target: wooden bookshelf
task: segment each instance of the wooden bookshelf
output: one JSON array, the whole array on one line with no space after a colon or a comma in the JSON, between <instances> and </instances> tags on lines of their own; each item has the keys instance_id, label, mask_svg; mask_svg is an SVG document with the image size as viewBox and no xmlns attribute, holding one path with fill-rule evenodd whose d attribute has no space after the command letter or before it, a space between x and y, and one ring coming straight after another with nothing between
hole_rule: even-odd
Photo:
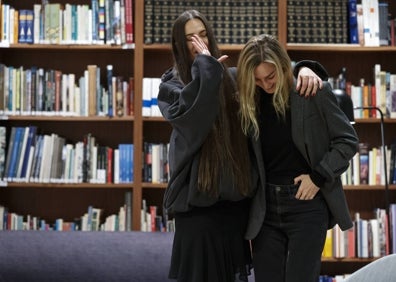
<instances>
[{"instance_id":1,"label":"wooden bookshelf","mask_svg":"<svg viewBox=\"0 0 396 282\"><path fill-rule=\"evenodd\" d=\"M119 118L93 117L37 117L15 116L1 119L0 124L10 128L17 125L35 124L47 132L55 132L63 135L73 141L79 140L86 133L90 132L99 139L102 144L114 146L122 142L132 142L134 146L134 181L132 185L110 184L61 184L11 183L6 187L0 187L0 203L17 213L26 214L36 214L52 221L59 217L70 219L82 215L88 205L93 204L106 210L105 214L115 213L123 203L125 190L133 191L132 225L134 230L140 230L140 212L143 198L151 204L161 207L165 184L143 183L142 176L143 142L168 142L171 128L161 117L142 117L142 77L160 77L166 69L173 65L170 44L144 44L144 17L145 9L143 0L135 0L134 5L134 36L135 40L133 48L123 48L119 46L73 45L43 45L13 44L6 48L0 48L0 62L9 65L29 67L35 65L47 68L60 68L63 72L81 74L88 64L96 64L103 68L108 64L113 64L115 71L126 78L130 76L134 76L134 116ZM336 76L345 65L347 72L347 79L356 85L361 77L371 81L374 64L381 64L382 69L396 73L396 47L364 47L346 44L287 44L287 0L279 0L278 5L278 38L286 47L292 60L312 59L321 62L332 76ZM345 186L346 193L352 212L359 210L363 216L370 216L374 207L384 207L383 186L371 187L363 186ZM351 272L373 260L371 259L324 259L322 273L331 275ZM355 126L361 140L368 142L373 146L379 146L381 142L379 120L367 119L358 119ZM223 44L219 46L224 54L229 55L228 65L235 66L242 45L227 45ZM396 119L385 119L385 139L387 145L393 142L396 135ZM4 0L17 9L30 8L40 0ZM76 4L91 4L90 0L63 0L57 2ZM396 202L396 185L390 185L390 202ZM396 17L396 6L392 1L388 1L390 13Z\"/></svg>"},{"instance_id":2,"label":"wooden bookshelf","mask_svg":"<svg viewBox=\"0 0 396 282\"><path fill-rule=\"evenodd\" d=\"M347 79L357 86L360 79L365 78L367 82L372 80L374 64L381 64L381 69L395 73L396 46L366 47L353 44L288 44L287 39L287 0L279 0L278 5L278 38L287 49L292 60L297 61L305 59L317 60L323 64L331 76L337 76L343 66L347 68ZM357 186L346 186L345 190L352 215L356 212L360 212L362 218L373 218L373 208L385 208L385 198L384 185L361 185ZM160 76L172 63L170 44L153 44L147 45L143 44L144 62L143 76ZM333 275L351 273L374 260L375 258L362 259L358 258L329 259L325 257L322 262L322 274ZM355 129L357 130L360 140L369 142L372 147L381 145L380 132L380 119L356 119ZM231 66L236 66L238 55L243 46L239 44L220 44L220 48L223 54L227 54L230 58L225 62ZM385 143L390 145L396 135L396 119L385 119ZM148 190L162 189L162 185L143 184L144 193L148 194ZM396 202L396 185L390 185L390 202ZM389 12L396 17L396 5L389 0ZM149 130L151 119L144 118L143 123L144 132ZM159 141L164 137L157 137L148 139ZM144 12L143 6L140 12ZM163 127L167 126L164 121ZM161 120L155 122L161 123Z\"/></svg>"}]
</instances>

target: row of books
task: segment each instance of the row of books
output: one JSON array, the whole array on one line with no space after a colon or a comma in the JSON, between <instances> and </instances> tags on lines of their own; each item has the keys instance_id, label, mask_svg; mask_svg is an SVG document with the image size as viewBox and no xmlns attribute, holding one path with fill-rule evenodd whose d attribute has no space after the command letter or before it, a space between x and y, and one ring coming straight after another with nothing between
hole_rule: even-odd
<instances>
[{"instance_id":1,"label":"row of books","mask_svg":"<svg viewBox=\"0 0 396 282\"><path fill-rule=\"evenodd\" d=\"M144 199L142 200L141 219L141 231L148 232L175 232L175 223L174 218L170 219L168 216L167 212L164 208L161 214L158 210L158 206L153 205L147 206L146 200Z\"/></svg>"},{"instance_id":2,"label":"row of books","mask_svg":"<svg viewBox=\"0 0 396 282\"><path fill-rule=\"evenodd\" d=\"M76 74L67 74L59 70L32 67L25 69L21 67L7 66L0 63L0 115L38 115L79 116L128 116L133 115L133 109L134 81L132 76L128 80L124 80L123 77L114 75L113 65L107 65L105 71L106 83L101 83L101 68L96 65L88 65L81 78Z\"/></svg>"},{"instance_id":3,"label":"row of books","mask_svg":"<svg viewBox=\"0 0 396 282\"><path fill-rule=\"evenodd\" d=\"M0 25L1 25L0 38L0 44L4 46L15 43L54 44L100 44L123 45L128 46L134 44L133 7L133 0L91 0L91 5L85 4L78 5L67 3L64 6L59 3L49 3L43 0L43 4L34 4L32 9L26 9L18 10L8 4L1 4Z\"/></svg>"},{"instance_id":4,"label":"row of books","mask_svg":"<svg viewBox=\"0 0 396 282\"><path fill-rule=\"evenodd\" d=\"M199 11L205 15L213 27L216 38L220 44L244 44L251 36L266 33L278 35L278 2L269 0L256 1L250 0L235 0L237 1L225 0L213 1L209 0L195 1L196 0L179 1L157 0L145 0L144 39L145 44L162 43L170 43L172 27L174 21L184 10L194 9Z\"/></svg>"},{"instance_id":5,"label":"row of books","mask_svg":"<svg viewBox=\"0 0 396 282\"><path fill-rule=\"evenodd\" d=\"M354 107L359 107L354 110L354 118L380 118L381 116L379 112L375 109L363 109L360 107L378 107L386 118L396 118L396 74L395 74L383 69L380 64L375 64L373 67L373 78L361 78L358 85L355 85L346 78L346 70L345 66L337 78L331 77L329 81L334 89L343 89L351 97Z\"/></svg>"},{"instance_id":6,"label":"row of books","mask_svg":"<svg viewBox=\"0 0 396 282\"><path fill-rule=\"evenodd\" d=\"M373 217L369 219L365 219L361 218L359 213L355 213L354 225L353 228L343 231L336 225L331 229L328 230L322 255L323 257L338 258L375 258L384 256L390 254L396 253L396 203L390 204L389 215L387 214L385 209L378 208L374 210Z\"/></svg>"},{"instance_id":7,"label":"row of books","mask_svg":"<svg viewBox=\"0 0 396 282\"><path fill-rule=\"evenodd\" d=\"M7 150L6 156L0 156L1 164L0 179L7 182L65 183L133 183L133 144L119 144L117 148L111 148L107 146L98 145L95 137L90 134L84 135L83 140L72 144L67 143L66 138L58 135L54 133L50 134L40 134L38 130L37 126L28 126L24 127L12 127L8 142L1 143L6 145L8 149L3 149L3 153ZM0 132L5 135L0 136L0 139L5 140L6 129L4 126Z\"/></svg>"},{"instance_id":8,"label":"row of books","mask_svg":"<svg viewBox=\"0 0 396 282\"><path fill-rule=\"evenodd\" d=\"M385 185L385 176L384 157L386 158L388 182L390 184L396 184L396 143L394 142L388 146L382 147L370 147L370 144L366 143L360 143L358 151L352 159L348 168L341 176L342 183L345 185ZM384 149L385 151L385 157L384 154Z\"/></svg>"},{"instance_id":9,"label":"row of books","mask_svg":"<svg viewBox=\"0 0 396 282\"><path fill-rule=\"evenodd\" d=\"M287 3L287 39L288 43L321 43L325 44L330 43L343 44L348 43L348 13L347 6L348 0L314 0L310 1L288 0Z\"/></svg>"},{"instance_id":10,"label":"row of books","mask_svg":"<svg viewBox=\"0 0 396 282\"><path fill-rule=\"evenodd\" d=\"M168 158L169 147L169 143L156 143L144 142L143 145L143 181L151 183L168 183L170 176Z\"/></svg>"},{"instance_id":11,"label":"row of books","mask_svg":"<svg viewBox=\"0 0 396 282\"><path fill-rule=\"evenodd\" d=\"M360 143L358 152L354 156L350 162L350 166L348 168L341 176L342 183L345 185L384 185L385 181L384 154L383 150L385 150L385 154L388 171L388 183L392 184L396 184L395 158L396 158L396 144L391 144L390 146L380 147L374 147L370 148L368 143Z\"/></svg>"},{"instance_id":12,"label":"row of books","mask_svg":"<svg viewBox=\"0 0 396 282\"><path fill-rule=\"evenodd\" d=\"M381 3L377 0L363 0L359 4L357 0L313 0L311 1L287 0L287 37L288 43L306 43L337 44L358 44L365 46L394 45L394 21L388 14L388 3Z\"/></svg>"},{"instance_id":13,"label":"row of books","mask_svg":"<svg viewBox=\"0 0 396 282\"><path fill-rule=\"evenodd\" d=\"M362 0L360 4L358 0L348 0L348 7L350 43L361 44L359 45L366 46L395 45L395 19L390 16L388 12L389 8L389 4L387 2L376 0Z\"/></svg>"},{"instance_id":14,"label":"row of books","mask_svg":"<svg viewBox=\"0 0 396 282\"><path fill-rule=\"evenodd\" d=\"M104 218L104 210L89 205L85 214L71 221L60 218L56 219L53 223L49 223L44 219L36 216L28 215L24 216L11 211L6 207L0 205L0 230L15 230L38 231L131 231L131 225L132 221L131 212L131 198L132 193L128 190L125 194L125 204L119 208L119 212L116 214L111 214Z\"/></svg>"}]
</instances>

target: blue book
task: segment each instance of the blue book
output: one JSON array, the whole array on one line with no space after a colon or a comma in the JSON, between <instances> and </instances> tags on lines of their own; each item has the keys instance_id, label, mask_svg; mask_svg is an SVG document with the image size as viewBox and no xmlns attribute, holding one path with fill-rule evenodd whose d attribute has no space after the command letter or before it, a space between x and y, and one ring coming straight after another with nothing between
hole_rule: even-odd
<instances>
[{"instance_id":1,"label":"blue book","mask_svg":"<svg viewBox=\"0 0 396 282\"><path fill-rule=\"evenodd\" d=\"M357 13L357 0L348 0L348 4L349 32L349 43L353 44L357 44L359 43L358 32Z\"/></svg>"},{"instance_id":2,"label":"blue book","mask_svg":"<svg viewBox=\"0 0 396 282\"><path fill-rule=\"evenodd\" d=\"M113 92L114 90L112 85L113 71L113 66L111 65L107 65L107 77L108 95L108 116L111 117L113 116Z\"/></svg>"},{"instance_id":3,"label":"blue book","mask_svg":"<svg viewBox=\"0 0 396 282\"><path fill-rule=\"evenodd\" d=\"M26 145L25 155L24 153L22 168L20 177L23 178L29 179L29 177L30 176L26 175L28 164L30 152L35 144L36 135L37 131L37 126L29 126L29 133Z\"/></svg>"},{"instance_id":4,"label":"blue book","mask_svg":"<svg viewBox=\"0 0 396 282\"><path fill-rule=\"evenodd\" d=\"M99 27L99 5L98 0L91 0L92 19L92 38L93 42L94 42L98 41L99 37L98 35Z\"/></svg>"},{"instance_id":5,"label":"blue book","mask_svg":"<svg viewBox=\"0 0 396 282\"><path fill-rule=\"evenodd\" d=\"M17 127L16 129L14 141L10 140L14 144L11 144L12 148L12 150L10 158L10 163L7 177L9 181L13 181L16 176L18 159L17 161L18 152L21 150L20 145L22 141L24 131L24 127Z\"/></svg>"},{"instance_id":6,"label":"blue book","mask_svg":"<svg viewBox=\"0 0 396 282\"><path fill-rule=\"evenodd\" d=\"M34 43L34 11L32 10L26 10L26 19L25 38L25 42L30 44Z\"/></svg>"},{"instance_id":7,"label":"blue book","mask_svg":"<svg viewBox=\"0 0 396 282\"><path fill-rule=\"evenodd\" d=\"M27 16L27 10L22 9L22 10L19 11L18 28L18 43L26 43L26 34L27 22L26 24Z\"/></svg>"},{"instance_id":8,"label":"blue book","mask_svg":"<svg viewBox=\"0 0 396 282\"><path fill-rule=\"evenodd\" d=\"M16 127L12 127L11 130L10 136L8 142L6 146L7 148L6 160L5 165L3 177L6 179L8 178L9 170L11 159L13 148L14 141L16 132Z\"/></svg>"}]
</instances>

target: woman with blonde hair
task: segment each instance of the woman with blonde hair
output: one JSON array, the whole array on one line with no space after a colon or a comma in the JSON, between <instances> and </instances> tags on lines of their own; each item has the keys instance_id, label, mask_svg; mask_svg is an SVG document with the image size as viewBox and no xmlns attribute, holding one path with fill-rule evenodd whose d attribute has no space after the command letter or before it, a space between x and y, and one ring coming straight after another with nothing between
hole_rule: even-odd
<instances>
[{"instance_id":1,"label":"woman with blonde hair","mask_svg":"<svg viewBox=\"0 0 396 282\"><path fill-rule=\"evenodd\" d=\"M337 224L345 231L353 226L343 189L340 176L349 167L349 162L357 150L358 138L348 119L339 107L336 99L328 82L323 82L323 88L314 96L307 99L299 95L295 89L291 61L286 51L274 37L269 35L260 35L250 39L241 52L237 66L237 83L239 91L241 122L244 133L260 144L254 151L255 155L253 163L260 174L260 180L265 188L257 191L252 201L251 222L260 222L261 226L254 225L249 234L252 241L253 263L256 281L287 282L317 282L319 278L322 252L327 230Z\"/></svg>"}]
</instances>

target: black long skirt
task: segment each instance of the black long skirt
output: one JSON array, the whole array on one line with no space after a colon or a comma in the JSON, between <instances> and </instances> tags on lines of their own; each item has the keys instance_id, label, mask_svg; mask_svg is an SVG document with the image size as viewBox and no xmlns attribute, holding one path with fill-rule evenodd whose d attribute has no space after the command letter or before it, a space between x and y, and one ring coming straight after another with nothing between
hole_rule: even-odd
<instances>
[{"instance_id":1,"label":"black long skirt","mask_svg":"<svg viewBox=\"0 0 396 282\"><path fill-rule=\"evenodd\" d=\"M169 278L176 279L180 282L224 282L243 281L248 281L248 276L252 267L251 250L249 241L244 239L244 234L246 230L250 200L243 200L238 202L222 201L210 207L200 207L184 213L175 213L175 219L176 229L174 238Z\"/></svg>"}]
</instances>

